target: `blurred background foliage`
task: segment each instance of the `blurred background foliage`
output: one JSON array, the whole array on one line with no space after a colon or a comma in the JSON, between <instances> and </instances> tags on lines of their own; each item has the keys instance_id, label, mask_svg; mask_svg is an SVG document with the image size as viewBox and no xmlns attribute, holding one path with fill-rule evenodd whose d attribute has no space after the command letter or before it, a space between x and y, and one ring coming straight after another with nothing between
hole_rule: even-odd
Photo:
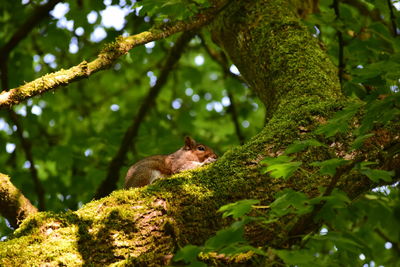
<instances>
[{"instance_id":1,"label":"blurred background foliage","mask_svg":"<svg viewBox=\"0 0 400 267\"><path fill-rule=\"evenodd\" d=\"M120 146L124 133L135 118L138 109L150 88L156 81L169 50L179 35L132 49L110 69L46 94L30 99L14 108L22 124L23 134L32 145L32 153L39 178L45 190L46 210L59 211L70 209L74 210L92 199L99 185L106 176L108 165ZM245 140L257 133L264 124L264 108L238 76L239 72L232 64L223 66L214 60L206 50L206 46L216 53L220 52L212 42L205 30L192 39L178 63L169 75L167 82L156 99L156 104L149 109L122 169L118 188L122 187L124 176L129 166L139 159L150 155L172 153L183 145L183 136L188 135L210 146L220 155L230 147L241 143L232 119L237 120L241 138ZM83 60L93 60L104 46L120 35L132 35L148 29L163 17L158 15L148 16L148 11L135 9L132 1L108 1L87 0L83 1L67 1L56 5L49 18L41 21L10 54L8 65L9 88L13 88L53 71L78 64ZM29 170L30 163L26 157L16 130L6 111L2 110L0 114L0 171L11 176L11 180L36 206L38 200ZM9 39L23 22L42 1L0 1L0 47ZM11 231L1 217L0 232L2 236ZM236 116L232 116L232 102L235 106Z\"/></svg>"}]
</instances>

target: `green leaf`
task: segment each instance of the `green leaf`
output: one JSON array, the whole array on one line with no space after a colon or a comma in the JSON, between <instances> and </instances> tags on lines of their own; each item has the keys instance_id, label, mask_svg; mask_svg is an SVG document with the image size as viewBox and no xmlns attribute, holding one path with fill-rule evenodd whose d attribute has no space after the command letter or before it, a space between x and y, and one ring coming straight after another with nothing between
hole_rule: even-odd
<instances>
[{"instance_id":1,"label":"green leaf","mask_svg":"<svg viewBox=\"0 0 400 267\"><path fill-rule=\"evenodd\" d=\"M289 213L302 214L308 213L312 210L312 206L309 203L308 197L303 193L295 191L291 189L286 189L276 195L275 201L271 203L270 208L271 206L271 212L276 216L280 217Z\"/></svg>"},{"instance_id":2,"label":"green leaf","mask_svg":"<svg viewBox=\"0 0 400 267\"><path fill-rule=\"evenodd\" d=\"M290 156L281 155L283 156L273 157L267 157L260 162L261 164L270 165L278 164L287 163L294 159L293 157L288 157Z\"/></svg>"},{"instance_id":3,"label":"green leaf","mask_svg":"<svg viewBox=\"0 0 400 267\"><path fill-rule=\"evenodd\" d=\"M303 249L301 250L272 250L287 264L291 265L306 264L303 266L313 266L313 260L314 262L316 257L315 257L312 252L313 251Z\"/></svg>"},{"instance_id":4,"label":"green leaf","mask_svg":"<svg viewBox=\"0 0 400 267\"><path fill-rule=\"evenodd\" d=\"M197 6L192 3L188 3L187 1L179 0L148 0L144 1L137 2L134 6L135 9L141 7L139 14L142 15L155 16L155 20L161 20L162 18L169 17L174 20L183 19L188 17L197 11Z\"/></svg>"},{"instance_id":5,"label":"green leaf","mask_svg":"<svg viewBox=\"0 0 400 267\"><path fill-rule=\"evenodd\" d=\"M270 172L270 175L275 178L279 178L281 177L285 179L289 178L297 169L301 166L302 162L290 162L294 159L293 158L283 155L275 158L269 157L268 157L261 161L260 164L264 165L268 165L268 167L265 167L261 168L261 173L266 174L264 173Z\"/></svg>"},{"instance_id":6,"label":"green leaf","mask_svg":"<svg viewBox=\"0 0 400 267\"><path fill-rule=\"evenodd\" d=\"M392 177L395 175L394 171L388 171L375 169L371 169L367 167L365 167L360 169L360 172L365 175L371 180L375 182L379 182L380 178L381 179L385 181L388 182L392 181Z\"/></svg>"},{"instance_id":7,"label":"green leaf","mask_svg":"<svg viewBox=\"0 0 400 267\"><path fill-rule=\"evenodd\" d=\"M396 95L391 95L382 100L378 99L375 99L369 102L366 107L366 112L363 118L359 131L360 134L365 134L372 129L375 123L385 124L388 122L400 117L400 110L397 103L400 103L400 94L394 94Z\"/></svg>"},{"instance_id":8,"label":"green leaf","mask_svg":"<svg viewBox=\"0 0 400 267\"><path fill-rule=\"evenodd\" d=\"M245 240L243 236L244 232L244 227L230 227L225 229L224 229L217 232L215 236L207 240L205 244L205 247L207 250L216 251L232 244L235 244L241 242L245 242Z\"/></svg>"},{"instance_id":9,"label":"green leaf","mask_svg":"<svg viewBox=\"0 0 400 267\"><path fill-rule=\"evenodd\" d=\"M326 238L334 242L336 246L340 249L342 249L356 253L361 252L360 249L362 249L364 246L358 242L350 235L343 235L342 233L332 232L327 232L329 233L323 237Z\"/></svg>"},{"instance_id":10,"label":"green leaf","mask_svg":"<svg viewBox=\"0 0 400 267\"><path fill-rule=\"evenodd\" d=\"M222 206L218 211L223 212L223 216L224 218L230 216L231 216L236 219L241 217L251 211L253 205L257 204L261 201L252 199L245 199L247 200L242 200Z\"/></svg>"},{"instance_id":11,"label":"green leaf","mask_svg":"<svg viewBox=\"0 0 400 267\"><path fill-rule=\"evenodd\" d=\"M353 102L352 105L346 107L342 110L336 113L333 117L333 118L328 121L327 124L320 126L315 132L318 134L323 134L327 137L331 137L337 134L338 133L344 133L347 131L349 122L354 116L357 112L361 106L362 104Z\"/></svg>"},{"instance_id":12,"label":"green leaf","mask_svg":"<svg viewBox=\"0 0 400 267\"><path fill-rule=\"evenodd\" d=\"M374 134L372 133L368 134L367 134L359 136L355 139L351 146L354 149L359 149L363 144L365 140L372 136L374 136Z\"/></svg>"},{"instance_id":13,"label":"green leaf","mask_svg":"<svg viewBox=\"0 0 400 267\"><path fill-rule=\"evenodd\" d=\"M175 255L173 258L174 261L183 261L186 263L196 262L197 261L197 257L200 252L202 252L202 248L192 245L187 245L179 250ZM208 265L203 265L206 266Z\"/></svg>"},{"instance_id":14,"label":"green leaf","mask_svg":"<svg viewBox=\"0 0 400 267\"><path fill-rule=\"evenodd\" d=\"M331 159L319 162L319 161L311 163L310 165L312 166L321 167L319 171L321 175L325 175L334 176L336 172L337 167L341 166L347 163L349 161L341 158L334 158L332 159Z\"/></svg>"},{"instance_id":15,"label":"green leaf","mask_svg":"<svg viewBox=\"0 0 400 267\"><path fill-rule=\"evenodd\" d=\"M288 155L294 153L296 153L302 151L311 146L317 147L321 146L325 146L324 144L314 139L307 139L309 140L297 141L287 147L284 153L284 154Z\"/></svg>"},{"instance_id":16,"label":"green leaf","mask_svg":"<svg viewBox=\"0 0 400 267\"><path fill-rule=\"evenodd\" d=\"M322 201L326 201L322 208L318 213L315 219L318 220L322 219L324 221L328 222L332 221L337 220L337 210L342 210L347 209L351 201L347 195L342 191L339 190L335 188L331 194L329 196L319 197L310 200L310 201L314 206Z\"/></svg>"},{"instance_id":17,"label":"green leaf","mask_svg":"<svg viewBox=\"0 0 400 267\"><path fill-rule=\"evenodd\" d=\"M366 161L365 162L361 162L356 165L356 168L362 168L373 165L377 165L379 163Z\"/></svg>"}]
</instances>

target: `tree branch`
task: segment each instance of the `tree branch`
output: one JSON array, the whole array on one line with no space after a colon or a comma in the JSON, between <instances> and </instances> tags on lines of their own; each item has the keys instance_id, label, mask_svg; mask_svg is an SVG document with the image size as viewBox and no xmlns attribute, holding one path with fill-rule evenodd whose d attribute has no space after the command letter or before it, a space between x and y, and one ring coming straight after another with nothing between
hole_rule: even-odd
<instances>
[{"instance_id":1,"label":"tree branch","mask_svg":"<svg viewBox=\"0 0 400 267\"><path fill-rule=\"evenodd\" d=\"M378 228L375 228L374 231L376 233L384 240L387 242L393 243L392 244L397 254L400 255L400 243L395 240L393 240L386 235L383 231Z\"/></svg>"},{"instance_id":2,"label":"tree branch","mask_svg":"<svg viewBox=\"0 0 400 267\"><path fill-rule=\"evenodd\" d=\"M165 84L169 75L173 68L180 58L186 45L190 41L194 34L191 32L184 32L177 41L167 57L158 79L153 87L151 87L147 95L140 106L138 111L131 124L126 131L122 140L121 144L117 153L111 161L108 170L106 178L101 184L94 196L95 200L107 195L111 192L116 189L116 185L118 181L120 172L127 154L129 148L136 138L141 124L144 120L149 110L153 106L158 95L162 88Z\"/></svg>"},{"instance_id":3,"label":"tree branch","mask_svg":"<svg viewBox=\"0 0 400 267\"><path fill-rule=\"evenodd\" d=\"M9 53L17 46L20 41L24 39L39 22L45 18L48 14L61 0L49 0L47 3L36 8L30 17L22 24L5 45L0 48L0 57L1 79L1 84L4 92L0 94L0 99L2 95L7 93L8 87L8 69L7 64ZM19 138L26 157L30 164L29 168L34 185L38 198L39 210L45 210L45 197L44 199L45 191L38 177L38 174L35 166L31 148L32 144L23 135L23 128L17 115L12 108L9 112L9 116L14 125L16 125L18 138ZM9 207L16 207L14 204ZM15 211L17 215L19 211ZM8 214L12 214L9 211Z\"/></svg>"},{"instance_id":4,"label":"tree branch","mask_svg":"<svg viewBox=\"0 0 400 267\"><path fill-rule=\"evenodd\" d=\"M215 51L211 50L211 49L206 43L203 36L200 35L201 42L207 53L212 59L220 65L221 69L225 76L229 76L240 81L241 82L245 82L240 76L236 75L229 71L229 68L226 56L222 53L219 53ZM235 128L236 135L238 139L240 144L243 145L245 140L245 138L240 128L240 127L237 110L233 95L230 89L228 88L227 87L229 102L230 100L230 105L227 111L231 114L231 118Z\"/></svg>"},{"instance_id":5,"label":"tree branch","mask_svg":"<svg viewBox=\"0 0 400 267\"><path fill-rule=\"evenodd\" d=\"M32 152L32 144L28 139L23 136L23 128L18 117L18 114L13 110L9 110L9 116L14 125L16 125L17 129L16 132L19 139L26 158L30 165L29 169L34 186L38 200L38 206L41 211L45 210L45 191L43 186L38 176L38 173L35 164Z\"/></svg>"},{"instance_id":6,"label":"tree branch","mask_svg":"<svg viewBox=\"0 0 400 267\"><path fill-rule=\"evenodd\" d=\"M318 204L313 208L312 212L307 214L299 219L295 225L292 228L289 233L289 237L294 237L296 240L301 234L305 234L307 230L311 229L315 231L315 225L314 218L321 210L324 205L325 205L326 201L322 201L322 202ZM354 161L349 164L337 168L335 175L332 178L326 190L322 195L324 197L329 196L338 183L339 179L345 174L349 172L355 165L362 160L357 160L359 161Z\"/></svg>"},{"instance_id":7,"label":"tree branch","mask_svg":"<svg viewBox=\"0 0 400 267\"><path fill-rule=\"evenodd\" d=\"M109 68L119 57L125 54L130 50L137 46L145 44L149 42L165 38L171 35L179 32L188 31L199 28L209 23L228 2L223 1L220 5L211 8L200 14L198 14L188 21L178 21L174 23L167 23L139 34L127 37L118 37L116 41L106 46L96 59L90 62L84 61L77 65L66 70L62 70L45 75L33 81L27 83L21 86L0 94L0 108L9 107L36 95L38 95L61 86L65 86L72 82L89 76L101 70Z\"/></svg>"},{"instance_id":8,"label":"tree branch","mask_svg":"<svg viewBox=\"0 0 400 267\"><path fill-rule=\"evenodd\" d=\"M345 67L344 58L344 43L342 30L338 28L336 34L338 38L338 63L339 61L338 68L338 75L340 83L341 88L343 88L343 76ZM335 20L340 20L340 9L339 4L340 6L339 0L334 0L332 5L336 16Z\"/></svg>"},{"instance_id":9,"label":"tree branch","mask_svg":"<svg viewBox=\"0 0 400 267\"><path fill-rule=\"evenodd\" d=\"M393 34L394 37L398 36L397 35L397 28L396 19L393 8L393 5L391 0L387 0L387 2L390 14L390 18Z\"/></svg>"},{"instance_id":10,"label":"tree branch","mask_svg":"<svg viewBox=\"0 0 400 267\"><path fill-rule=\"evenodd\" d=\"M18 117L18 114L11 108L8 112L11 122L17 127L16 132L19 139L26 158L30 164L29 169L34 185L38 199L39 210L45 210L45 197L44 199L45 192L38 175L35 165L32 153L32 144L28 139L24 137L23 132L23 127ZM4 88L8 88L8 75L7 77L8 72L7 61L1 61L0 66L2 71L0 75L1 77L1 84Z\"/></svg>"},{"instance_id":11,"label":"tree branch","mask_svg":"<svg viewBox=\"0 0 400 267\"><path fill-rule=\"evenodd\" d=\"M20 223L29 215L37 212L37 208L33 206L29 200L12 184L8 176L0 173L0 214L7 219L14 228L17 228Z\"/></svg>"}]
</instances>

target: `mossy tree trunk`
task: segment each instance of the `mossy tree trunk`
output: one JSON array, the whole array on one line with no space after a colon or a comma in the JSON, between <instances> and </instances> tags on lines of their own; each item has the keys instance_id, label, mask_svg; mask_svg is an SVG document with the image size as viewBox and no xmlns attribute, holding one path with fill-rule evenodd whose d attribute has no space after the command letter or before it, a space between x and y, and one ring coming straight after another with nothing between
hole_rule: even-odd
<instances>
[{"instance_id":1,"label":"mossy tree trunk","mask_svg":"<svg viewBox=\"0 0 400 267\"><path fill-rule=\"evenodd\" d=\"M304 192L312 196L318 193L318 188L330 184L330 178L319 176L308 177L299 172L287 180L272 178L259 172L258 162L266 156L277 156L290 142L312 136L312 131L335 111L341 108L346 100L342 97L336 69L321 49L317 41L300 22L296 11L301 9L303 15L307 9L294 6L296 1L268 0L231 1L210 27L214 40L225 50L251 87L265 104L268 111L268 121L264 129L248 143L225 153L215 164L195 171L182 173L168 179L164 179L148 187L126 191L122 190L114 192L111 196L88 204L76 212L68 212L61 214L39 213L26 220L16 232L14 238L0 245L1 264L6 266L33 265L47 262L52 265L63 264L70 266L80 264L104 265L114 263L122 263L146 266L167 264L171 257L178 248L186 244L201 244L220 228L228 224L216 211L222 205L242 199L255 198L267 204L274 200L274 194L285 188L290 188ZM253 244L282 248L294 243L289 234L296 222L286 218L267 229L249 228L248 236ZM310 149L297 155L298 159L304 162L327 159L336 154L344 155L350 139L345 136L335 140L336 144L323 149ZM352 173L341 176L337 185L353 197L367 190L372 186L366 178ZM383 151L372 145L357 154L362 158L384 158ZM304 234L314 226L299 227L302 231L295 234ZM329 140L319 139L329 144Z\"/></svg>"}]
</instances>

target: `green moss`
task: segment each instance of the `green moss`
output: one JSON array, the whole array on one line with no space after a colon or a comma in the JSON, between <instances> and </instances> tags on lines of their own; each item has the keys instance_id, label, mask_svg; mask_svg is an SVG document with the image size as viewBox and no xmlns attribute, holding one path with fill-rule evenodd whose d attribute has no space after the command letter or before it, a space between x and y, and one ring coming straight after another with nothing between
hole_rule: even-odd
<instances>
[{"instance_id":1,"label":"green moss","mask_svg":"<svg viewBox=\"0 0 400 267\"><path fill-rule=\"evenodd\" d=\"M327 99L334 100L340 96L340 88L337 77L336 69L322 50L315 48L319 46L316 41L302 24L296 14L296 7L285 1L276 0L272 1L243 2L236 5L230 5L212 26L213 38L225 49L248 83L266 105L269 118L278 110L281 103L287 103L303 96L319 96L321 100ZM259 12L259 10L268 10L268 12Z\"/></svg>"}]
</instances>

